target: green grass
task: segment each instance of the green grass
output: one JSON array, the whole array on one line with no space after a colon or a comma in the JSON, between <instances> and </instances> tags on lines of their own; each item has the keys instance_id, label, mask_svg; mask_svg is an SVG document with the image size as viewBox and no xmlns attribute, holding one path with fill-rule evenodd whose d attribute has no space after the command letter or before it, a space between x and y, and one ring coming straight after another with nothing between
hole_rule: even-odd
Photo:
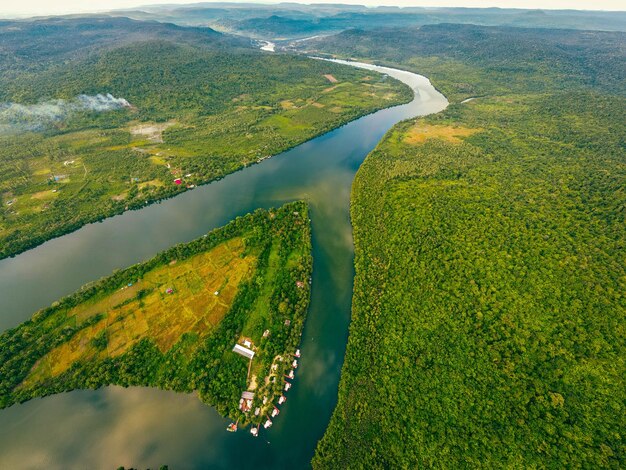
<instances>
[{"instance_id":1,"label":"green grass","mask_svg":"<svg viewBox=\"0 0 626 470\"><path fill-rule=\"evenodd\" d=\"M104 385L151 386L183 392L197 392L203 401L216 407L220 412L246 424L254 418L237 410L241 392L250 388L256 392L255 404L268 414L283 386L288 364L276 361L276 357L291 357L299 342L309 298L308 282L300 289L295 282L308 279L312 268L307 206L303 203L291 203L277 210L255 212L186 245L180 245L158 255L152 260L117 273L78 292L35 314L31 320L0 335L0 405L4 407L36 397L79 388L96 388ZM256 355L252 363L252 376L248 378L248 361L231 351L233 346L246 339L253 343ZM269 370L274 361L279 365L275 371ZM274 383L263 379L276 376ZM263 396L268 398L267 404L262 404Z\"/></svg>"}]
</instances>

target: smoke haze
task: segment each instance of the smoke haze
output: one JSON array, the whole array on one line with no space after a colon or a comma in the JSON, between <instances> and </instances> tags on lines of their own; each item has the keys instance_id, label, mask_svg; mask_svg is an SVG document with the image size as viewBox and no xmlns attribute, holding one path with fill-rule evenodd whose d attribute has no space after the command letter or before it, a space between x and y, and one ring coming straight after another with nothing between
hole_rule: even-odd
<instances>
[{"instance_id":1,"label":"smoke haze","mask_svg":"<svg viewBox=\"0 0 626 470\"><path fill-rule=\"evenodd\" d=\"M105 112L130 107L130 103L125 98L118 98L109 93L92 96L80 95L71 101L60 99L47 101L32 105L25 105L17 103L0 103L0 133L12 133L26 131L41 130L51 123L61 121L69 117L76 112L90 111L97 112Z\"/></svg>"}]
</instances>

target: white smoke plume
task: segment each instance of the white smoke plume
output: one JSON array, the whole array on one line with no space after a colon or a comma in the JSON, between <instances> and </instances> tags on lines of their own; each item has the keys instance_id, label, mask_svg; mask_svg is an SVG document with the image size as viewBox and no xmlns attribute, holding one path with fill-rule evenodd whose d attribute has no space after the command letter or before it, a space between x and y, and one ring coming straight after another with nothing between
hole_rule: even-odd
<instances>
[{"instance_id":1,"label":"white smoke plume","mask_svg":"<svg viewBox=\"0 0 626 470\"><path fill-rule=\"evenodd\" d=\"M41 130L51 123L66 119L76 112L92 111L97 112L104 112L131 107L130 103L125 98L118 98L109 93L92 96L82 94L71 100L60 99L47 101L31 105L25 105L17 103L0 103L0 134L11 133L25 131Z\"/></svg>"},{"instance_id":2,"label":"white smoke plume","mask_svg":"<svg viewBox=\"0 0 626 470\"><path fill-rule=\"evenodd\" d=\"M94 96L82 95L77 96L77 100L82 109L95 111L96 112L101 112L119 109L132 106L125 98L116 98L108 92L106 95L98 94Z\"/></svg>"}]
</instances>

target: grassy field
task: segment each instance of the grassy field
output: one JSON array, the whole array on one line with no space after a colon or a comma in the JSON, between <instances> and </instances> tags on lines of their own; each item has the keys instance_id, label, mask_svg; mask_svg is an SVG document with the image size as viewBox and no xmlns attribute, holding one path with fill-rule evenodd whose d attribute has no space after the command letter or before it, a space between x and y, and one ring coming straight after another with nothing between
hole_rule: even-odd
<instances>
[{"instance_id":1,"label":"grassy field","mask_svg":"<svg viewBox=\"0 0 626 470\"><path fill-rule=\"evenodd\" d=\"M311 266L307 205L294 203L277 210L256 212L189 244L176 247L141 265L137 265L96 283L36 314L32 320L0 336L0 356L3 360L0 402L3 406L35 397L77 388L93 388L107 384L146 385L188 392L196 391L204 401L217 407L221 412L245 423L253 418L237 410L241 391L250 390L256 393L255 405L269 413L284 384L284 377L299 340L308 303ZM231 351L234 344L249 340L256 354L248 376L249 361Z\"/></svg>"},{"instance_id":2,"label":"grassy field","mask_svg":"<svg viewBox=\"0 0 626 470\"><path fill-rule=\"evenodd\" d=\"M69 325L76 327L96 315L100 317L98 322L77 332L70 340L53 349L41 358L21 385L25 387L57 377L68 370L75 361L99 360L124 354L143 338L150 337L162 353L166 353L186 333L197 334L199 341L211 333L229 310L237 293L239 283L243 280L248 280L255 269L255 257L251 255L243 256L244 246L241 238L236 238L215 247L206 253L195 255L179 263L172 261L145 274L143 278L112 293L103 293L66 311ZM97 338L107 339L100 344Z\"/></svg>"},{"instance_id":3,"label":"grassy field","mask_svg":"<svg viewBox=\"0 0 626 470\"><path fill-rule=\"evenodd\" d=\"M266 54L242 46L241 42L207 30L150 24L109 19L103 22L70 19L41 31L36 23L19 23L25 34L14 38L15 28L0 25L0 40L7 42L7 52L0 56L0 257L10 256L86 224L191 189L276 154L370 112L411 99L409 89L395 80L383 80L381 75L323 61L281 54ZM55 42L64 30L68 42L76 41L76 57L52 49L46 62L25 59L47 47L40 34ZM99 111L81 108L80 96L94 97L108 93L130 104ZM95 47L72 28L97 28L88 38L105 38L107 46ZM111 38L106 26L117 27L119 38Z\"/></svg>"},{"instance_id":4,"label":"grassy field","mask_svg":"<svg viewBox=\"0 0 626 470\"><path fill-rule=\"evenodd\" d=\"M453 104L440 115L398 123L360 167L353 187L351 213L354 230L356 271L352 321L336 411L312 463L317 468L622 468L626 457L623 437L626 365L626 257L626 219L625 98L623 68L625 35L568 32L491 31L487 28L442 27L425 42L424 31L354 33L328 40L325 50L340 53L359 51L364 56L411 67L431 77L435 86L453 91ZM487 58L483 47L468 48L478 38L491 52ZM570 55L569 45L585 43L576 56ZM482 96L461 105L469 90Z\"/></svg>"}]
</instances>

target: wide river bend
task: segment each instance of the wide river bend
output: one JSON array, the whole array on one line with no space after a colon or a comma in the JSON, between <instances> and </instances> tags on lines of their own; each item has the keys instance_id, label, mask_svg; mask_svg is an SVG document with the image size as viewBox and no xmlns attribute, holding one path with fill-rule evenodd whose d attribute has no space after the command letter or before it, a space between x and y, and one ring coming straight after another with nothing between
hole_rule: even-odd
<instances>
[{"instance_id":1,"label":"wide river bend","mask_svg":"<svg viewBox=\"0 0 626 470\"><path fill-rule=\"evenodd\" d=\"M352 234L349 217L350 189L356 170L390 127L404 119L439 112L449 103L424 77L408 72L366 64L340 62L384 73L409 85L415 92L414 101L368 115L274 157L166 201L104 220L53 240L13 258L0 261L0 332L29 318L38 309L117 269L145 260L176 243L190 241L240 215L261 207L267 208L297 199L306 199L311 206L314 266L311 302L302 340L302 357L292 389L273 427L255 439L248 432L226 433L227 421L193 396L146 388L105 387L95 391L78 391L35 400L0 411L0 469L42 468L53 469L113 469L119 467L155 468L167 464L172 469L201 468L275 468L296 469L309 467L316 444L325 430L337 400L337 389L347 340L354 272Z\"/></svg>"}]
</instances>

